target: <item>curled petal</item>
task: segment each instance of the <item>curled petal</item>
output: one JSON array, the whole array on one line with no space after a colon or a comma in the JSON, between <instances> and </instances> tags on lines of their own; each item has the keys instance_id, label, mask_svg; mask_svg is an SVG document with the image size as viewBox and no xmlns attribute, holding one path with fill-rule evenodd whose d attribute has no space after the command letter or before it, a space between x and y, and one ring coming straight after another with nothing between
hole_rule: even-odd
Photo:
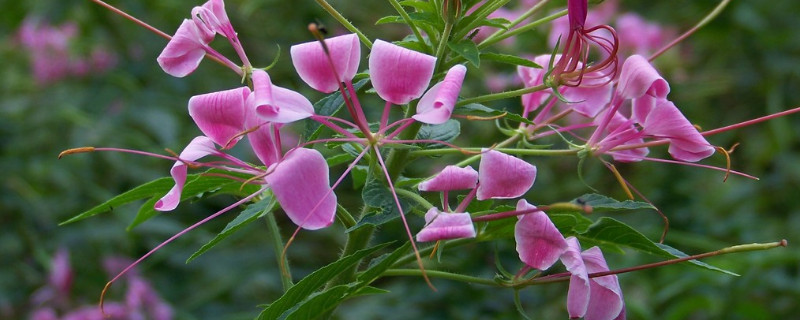
<instances>
[{"instance_id":1,"label":"curled petal","mask_svg":"<svg viewBox=\"0 0 800 320\"><path fill-rule=\"evenodd\" d=\"M273 85L268 75L264 70L256 69L252 74L254 93L246 100L247 108L255 111L263 120L278 123L288 123L309 117L314 114L314 109L310 101L300 94L294 91Z\"/></svg>"},{"instance_id":2,"label":"curled petal","mask_svg":"<svg viewBox=\"0 0 800 320\"><path fill-rule=\"evenodd\" d=\"M670 140L669 152L672 157L678 160L690 162L695 162L712 155L715 151L714 147L706 140L673 103L665 99L661 99L647 116L643 125L643 132L649 135L662 138L666 138Z\"/></svg>"},{"instance_id":3,"label":"curled petal","mask_svg":"<svg viewBox=\"0 0 800 320\"><path fill-rule=\"evenodd\" d=\"M606 129L609 134L601 143L601 147L598 153L603 153L617 146L641 144L645 142L642 138L643 134L637 129L632 120L628 119L620 113L616 112L609 123ZM649 148L643 147L641 148L633 149L609 152L615 161L624 162L634 162L641 161L649 152ZM595 119L596 122L605 117L607 110L601 112Z\"/></svg>"},{"instance_id":4,"label":"curled petal","mask_svg":"<svg viewBox=\"0 0 800 320\"><path fill-rule=\"evenodd\" d=\"M200 7L193 8L193 16L199 14L199 17L214 31L230 39L235 37L235 32L225 10L223 0L209 0Z\"/></svg>"},{"instance_id":5,"label":"curled petal","mask_svg":"<svg viewBox=\"0 0 800 320\"><path fill-rule=\"evenodd\" d=\"M485 200L490 198L499 199L515 198L521 196L530 189L534 182L537 172L536 167L518 158L493 150L484 149L479 168L479 185L477 191L477 200Z\"/></svg>"},{"instance_id":6,"label":"curled petal","mask_svg":"<svg viewBox=\"0 0 800 320\"><path fill-rule=\"evenodd\" d=\"M590 297L590 284L587 270L581 255L581 248L578 240L574 237L566 238L568 248L560 258L567 270L571 274L567 300L567 307L570 318L582 318L586 313Z\"/></svg>"},{"instance_id":7,"label":"curled petal","mask_svg":"<svg viewBox=\"0 0 800 320\"><path fill-rule=\"evenodd\" d=\"M335 216L337 201L336 196L329 185L329 170L325 158L316 150L304 148L296 148L288 153L281 161L272 166L267 170L272 172L265 177L279 203L291 220L303 229L314 230L323 228L332 224Z\"/></svg>"},{"instance_id":8,"label":"curled petal","mask_svg":"<svg viewBox=\"0 0 800 320\"><path fill-rule=\"evenodd\" d=\"M590 298L585 317L586 320L613 320L624 314L624 301L618 279L616 275L607 275L609 276L597 277L590 279ZM608 267L601 251L598 247L593 247L581 253L587 273L593 273L609 271Z\"/></svg>"},{"instance_id":9,"label":"curled petal","mask_svg":"<svg viewBox=\"0 0 800 320\"><path fill-rule=\"evenodd\" d=\"M539 270L545 270L552 266L567 249L567 243L562 235L549 218L546 213L539 211L522 215L517 223L515 227L515 232L516 248L520 258L526 265ZM536 207L522 199L517 202L517 211L535 209Z\"/></svg>"},{"instance_id":10,"label":"curled petal","mask_svg":"<svg viewBox=\"0 0 800 320\"><path fill-rule=\"evenodd\" d=\"M447 73L443 81L434 85L420 100L417 107L417 114L411 117L418 121L429 124L441 124L449 120L458 98L465 75L467 70L465 66L459 64L452 67Z\"/></svg>"},{"instance_id":11,"label":"curled petal","mask_svg":"<svg viewBox=\"0 0 800 320\"><path fill-rule=\"evenodd\" d=\"M386 101L399 105L406 104L412 100L420 97L428 86L432 77L436 61L435 57L431 56L408 49L380 40L375 40L369 59L369 67L372 84L380 97Z\"/></svg>"},{"instance_id":12,"label":"curled petal","mask_svg":"<svg viewBox=\"0 0 800 320\"><path fill-rule=\"evenodd\" d=\"M455 190L472 189L476 187L478 180L478 172L476 171L470 166L463 168L453 165L449 165L442 170L439 174L434 177L419 184L418 189L421 191L446 191Z\"/></svg>"},{"instance_id":13,"label":"curled petal","mask_svg":"<svg viewBox=\"0 0 800 320\"><path fill-rule=\"evenodd\" d=\"M209 138L204 136L200 136L193 139L179 155L180 160L175 162L170 171L171 175L176 184L168 193L155 203L154 209L160 211L170 211L176 208L180 201L182 190L186 180L187 172L187 164L183 161L194 161L207 155L218 153L214 146L214 142Z\"/></svg>"},{"instance_id":14,"label":"curled petal","mask_svg":"<svg viewBox=\"0 0 800 320\"><path fill-rule=\"evenodd\" d=\"M244 87L194 96L189 101L189 114L202 132L209 138L217 144L226 149L233 147L242 137L238 136L245 128L245 121L247 113L245 107L245 100L250 94L250 90Z\"/></svg>"},{"instance_id":15,"label":"curled petal","mask_svg":"<svg viewBox=\"0 0 800 320\"><path fill-rule=\"evenodd\" d=\"M330 93L337 90L340 82L352 80L358 69L360 57L360 47L358 38L356 34L349 34L330 38L325 40L332 62L336 69L335 75L321 44L316 41L308 42L292 46L290 52L294 66L302 80L316 90L326 93Z\"/></svg>"},{"instance_id":16,"label":"curled petal","mask_svg":"<svg viewBox=\"0 0 800 320\"><path fill-rule=\"evenodd\" d=\"M634 55L627 58L622 67L617 90L620 95L623 99L634 99L633 119L641 123L644 118L643 115L649 113L649 109L655 104L656 100L665 99L670 90L669 84L667 82L644 57L638 55ZM638 99L642 99L642 101L635 101Z\"/></svg>"},{"instance_id":17,"label":"curled petal","mask_svg":"<svg viewBox=\"0 0 800 320\"><path fill-rule=\"evenodd\" d=\"M200 30L192 20L184 20L172 38L157 59L158 63L165 72L176 77L183 77L194 71L199 65L206 53L205 46L211 41L205 33Z\"/></svg>"},{"instance_id":18,"label":"curled petal","mask_svg":"<svg viewBox=\"0 0 800 320\"><path fill-rule=\"evenodd\" d=\"M422 242L426 242L451 239L464 238L473 238L477 235L469 213L442 213L435 207L431 207L425 216L426 225L416 236L417 241Z\"/></svg>"}]
</instances>

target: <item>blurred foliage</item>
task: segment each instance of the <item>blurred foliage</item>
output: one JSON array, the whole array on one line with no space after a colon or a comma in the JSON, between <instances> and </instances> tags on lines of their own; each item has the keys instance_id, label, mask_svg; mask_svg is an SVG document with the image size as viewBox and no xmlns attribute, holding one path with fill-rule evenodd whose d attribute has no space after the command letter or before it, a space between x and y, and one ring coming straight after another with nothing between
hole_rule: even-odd
<instances>
[{"instance_id":1,"label":"blurred foliage","mask_svg":"<svg viewBox=\"0 0 800 320\"><path fill-rule=\"evenodd\" d=\"M104 256L138 257L171 235L219 209L232 199L213 199L181 206L177 211L157 217L126 233L125 228L135 213L134 205L85 221L59 228L58 222L145 181L167 174L172 163L120 153L79 154L56 160L56 155L64 149L82 146L108 146L159 152L165 148L177 150L199 133L186 113L186 102L191 95L234 87L238 80L230 71L207 61L192 75L182 80L166 76L154 61L166 41L87 1L71 0L0 1L0 16L0 137L0 167L4 173L0 188L0 318L25 318L34 307L28 297L45 283L51 257L59 247L69 247L76 275L73 293L79 303L95 303L107 278L100 265ZM672 219L667 243L688 253L699 253L738 243L790 240L788 249L713 258L709 262L743 275L736 278L685 266L674 266L620 275L630 318L693 319L721 319L791 318L800 312L800 252L792 246L799 243L800 215L800 116L791 116L709 138L713 144L728 147L741 142L732 157L734 169L760 176L757 182L733 176L724 184L720 173L691 167L646 162L619 166L624 175ZM714 128L798 106L800 90L800 37L795 36L800 3L789 1L735 1L714 21L658 61L672 86L671 98L691 120L705 128ZM281 291L277 267L265 224L253 223L187 266L185 259L222 229L235 215L224 215L159 251L140 268L181 319L250 319L258 313L256 306L276 299ZM437 280L438 292L431 292L420 278L395 278L376 284L393 292L354 300L340 308L340 318L425 319L489 319L518 317L512 303L513 292ZM229 0L226 7L252 62L264 67L280 52L282 62L288 62L288 45L312 39L305 30L308 22L319 20L335 35L344 31L312 1ZM108 72L39 85L30 74L30 58L21 48L15 32L27 16L35 16L56 26L71 20L79 29L69 49L73 55L86 55L96 44L109 48L117 57L117 65ZM289 252L295 273L302 276L335 259L343 241L341 226L324 231L302 233ZM559 159L534 159L540 169L532 199L541 203L568 200L589 190L570 174L578 164ZM657 2L625 1L620 6L679 31L688 29L714 6L715 2L678 0ZM495 251L509 271L520 267L512 242L483 245L445 250L442 260L454 269L469 265L472 274L489 276L495 273ZM384 1L330 1L370 37L399 40L407 31L398 25L373 26L375 19L393 12ZM122 9L171 34L196 2L143 0L117 3ZM544 319L565 316L566 284L524 289L521 299L527 311ZM322 97L302 84L288 63L279 63L270 73L276 83L307 93L311 101ZM609 173L589 166L588 183L619 198L624 196ZM491 140L489 122L462 127L461 145L478 145ZM656 238L663 227L657 215L617 216ZM543 34L525 34L510 50L523 50L535 55L546 52ZM637 254L607 256L613 269L653 260ZM480 77L470 73L466 87L473 92L486 92ZM394 223L380 230L384 241L404 233ZM494 107L519 108L519 101L500 101ZM287 232L293 229L284 216L277 216ZM724 159L718 155L707 163L724 166ZM124 290L112 287L111 297L118 297Z\"/></svg>"}]
</instances>

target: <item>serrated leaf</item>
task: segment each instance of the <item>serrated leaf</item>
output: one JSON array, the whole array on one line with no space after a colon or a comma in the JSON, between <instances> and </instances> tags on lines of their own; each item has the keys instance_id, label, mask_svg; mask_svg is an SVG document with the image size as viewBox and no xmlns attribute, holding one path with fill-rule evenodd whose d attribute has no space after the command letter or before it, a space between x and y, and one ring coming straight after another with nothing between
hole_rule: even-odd
<instances>
[{"instance_id":1,"label":"serrated leaf","mask_svg":"<svg viewBox=\"0 0 800 320\"><path fill-rule=\"evenodd\" d=\"M328 116L332 116L339 112L344 105L344 100L341 92L335 92L321 99L314 104L314 110L317 115ZM303 134L309 140L314 140L320 133L322 129L322 125L318 122L314 121L306 121L306 127ZM353 84L353 88L357 93L370 79L363 79Z\"/></svg>"},{"instance_id":2,"label":"serrated leaf","mask_svg":"<svg viewBox=\"0 0 800 320\"><path fill-rule=\"evenodd\" d=\"M517 114L505 111L497 110L478 103L469 104L457 107L454 111L455 114L470 116L487 117L493 117L502 116L507 119L512 121L524 123L528 124L533 125L533 122Z\"/></svg>"},{"instance_id":3,"label":"serrated leaf","mask_svg":"<svg viewBox=\"0 0 800 320\"><path fill-rule=\"evenodd\" d=\"M260 218L271 212L275 207L276 202L274 201L272 197L265 197L265 198L248 206L217 235L210 241L204 245L187 259L186 263L190 262L201 255L232 234L247 224Z\"/></svg>"},{"instance_id":4,"label":"serrated leaf","mask_svg":"<svg viewBox=\"0 0 800 320\"><path fill-rule=\"evenodd\" d=\"M653 255L671 259L676 258L685 257L686 255L677 250L669 251L655 243L636 230L621 222L612 218L606 217L602 217L588 228L589 229L584 233L577 235L582 244L586 242L586 247L596 245L613 250L617 250L621 247L628 247L646 253ZM733 274L723 270L698 261L686 261L692 264L705 269L729 274Z\"/></svg>"},{"instance_id":5,"label":"serrated leaf","mask_svg":"<svg viewBox=\"0 0 800 320\"><path fill-rule=\"evenodd\" d=\"M514 65L527 67L541 69L542 67L534 62L530 60L520 57L512 55L495 53L481 53L479 57L483 60L487 60Z\"/></svg>"},{"instance_id":6,"label":"serrated leaf","mask_svg":"<svg viewBox=\"0 0 800 320\"><path fill-rule=\"evenodd\" d=\"M460 134L460 122L452 119L451 119L444 123L437 125L423 125L419 131L416 139L425 140L434 140L446 142L453 142ZM433 143L417 143L424 149L433 149L446 147L445 145Z\"/></svg>"},{"instance_id":7,"label":"serrated leaf","mask_svg":"<svg viewBox=\"0 0 800 320\"><path fill-rule=\"evenodd\" d=\"M265 308L257 318L268 320L276 319L288 310L305 300L327 282L337 276L345 270L357 264L365 257L389 245L389 243L385 243L357 251L352 254L331 263L322 268L318 269L301 280L284 293L281 297Z\"/></svg>"},{"instance_id":8,"label":"serrated leaf","mask_svg":"<svg viewBox=\"0 0 800 320\"><path fill-rule=\"evenodd\" d=\"M305 320L316 319L328 312L332 310L346 298L346 294L350 290L350 286L346 285L339 285L326 289L321 292L314 293L305 300L283 313L278 319L283 320L289 320L300 319Z\"/></svg>"},{"instance_id":9,"label":"serrated leaf","mask_svg":"<svg viewBox=\"0 0 800 320\"><path fill-rule=\"evenodd\" d=\"M390 254L379 257L370 261L370 265L367 270L364 271L357 276L357 281L365 285L370 283L376 279L388 269L411 248L411 243L407 241L404 245L398 248Z\"/></svg>"},{"instance_id":10,"label":"serrated leaf","mask_svg":"<svg viewBox=\"0 0 800 320\"><path fill-rule=\"evenodd\" d=\"M448 42L448 47L459 56L463 57L466 60L472 64L476 67L480 67L480 52L476 44L472 41L468 39L464 39L457 42Z\"/></svg>"},{"instance_id":11,"label":"serrated leaf","mask_svg":"<svg viewBox=\"0 0 800 320\"><path fill-rule=\"evenodd\" d=\"M587 205L592 207L593 212L602 212L626 210L653 209L653 210L657 209L650 203L627 200L621 202L611 198L598 194L584 194L571 202L581 205Z\"/></svg>"}]
</instances>

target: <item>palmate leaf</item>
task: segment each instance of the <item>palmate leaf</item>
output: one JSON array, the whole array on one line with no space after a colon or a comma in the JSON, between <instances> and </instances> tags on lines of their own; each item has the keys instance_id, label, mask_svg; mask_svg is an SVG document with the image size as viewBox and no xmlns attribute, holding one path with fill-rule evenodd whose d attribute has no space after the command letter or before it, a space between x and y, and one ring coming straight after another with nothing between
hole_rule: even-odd
<instances>
[{"instance_id":1,"label":"palmate leaf","mask_svg":"<svg viewBox=\"0 0 800 320\"><path fill-rule=\"evenodd\" d=\"M337 276L345 270L357 264L365 257L389 245L391 243L385 243L373 247L357 251L311 273L289 289L286 293L264 309L258 317L258 319L272 320L281 317L288 317L290 314L284 315L284 313L310 297L315 292L327 282ZM329 294L319 298L327 301L333 294ZM339 301L343 300L345 296L340 296ZM319 313L325 312L321 309Z\"/></svg>"},{"instance_id":2,"label":"palmate leaf","mask_svg":"<svg viewBox=\"0 0 800 320\"><path fill-rule=\"evenodd\" d=\"M277 202L271 197L265 197L265 198L255 203L251 204L246 208L233 220L216 236L210 241L204 245L187 259L186 264L198 257L235 232L247 224L260 218L270 213L276 206Z\"/></svg>"}]
</instances>

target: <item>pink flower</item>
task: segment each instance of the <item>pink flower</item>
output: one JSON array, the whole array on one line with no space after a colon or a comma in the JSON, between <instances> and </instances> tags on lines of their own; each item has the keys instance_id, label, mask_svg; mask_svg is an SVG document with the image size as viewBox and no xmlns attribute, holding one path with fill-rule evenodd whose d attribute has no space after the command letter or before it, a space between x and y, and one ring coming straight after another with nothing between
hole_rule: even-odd
<instances>
[{"instance_id":1,"label":"pink flower","mask_svg":"<svg viewBox=\"0 0 800 320\"><path fill-rule=\"evenodd\" d=\"M482 152L482 157L479 168L479 184L477 190L477 200L496 199L506 199L515 198L521 196L530 189L533 184L536 177L536 167L518 158L493 150L484 149Z\"/></svg>"},{"instance_id":2,"label":"pink flower","mask_svg":"<svg viewBox=\"0 0 800 320\"><path fill-rule=\"evenodd\" d=\"M648 22L636 13L626 13L617 17L615 25L618 33L620 45L627 52L644 55L651 53L659 47L666 37L665 33L667 33L662 27L656 24Z\"/></svg>"},{"instance_id":3,"label":"pink flower","mask_svg":"<svg viewBox=\"0 0 800 320\"><path fill-rule=\"evenodd\" d=\"M334 73L320 42L315 41L294 45L290 49L293 64L300 78L314 89L325 93L329 93L338 90L340 83L344 81L352 81L358 69L360 58L360 49L359 40L356 34L349 34L326 39L325 42L332 62L336 69Z\"/></svg>"},{"instance_id":4,"label":"pink flower","mask_svg":"<svg viewBox=\"0 0 800 320\"><path fill-rule=\"evenodd\" d=\"M690 162L695 162L711 156L715 152L715 148L711 145L685 117L672 102L664 99L658 101L656 105L646 114L642 125L643 129L643 133L649 136L669 139L670 143L669 148L669 152L672 157L678 160Z\"/></svg>"},{"instance_id":5,"label":"pink flower","mask_svg":"<svg viewBox=\"0 0 800 320\"><path fill-rule=\"evenodd\" d=\"M193 139L181 153L179 156L180 160L175 162L170 171L170 173L176 184L168 193L155 203L154 209L160 211L170 211L176 208L180 202L182 190L186 180L187 172L187 166L186 161L194 161L208 155L220 153L215 149L213 140L204 136L200 136Z\"/></svg>"},{"instance_id":6,"label":"pink flower","mask_svg":"<svg viewBox=\"0 0 800 320\"><path fill-rule=\"evenodd\" d=\"M420 122L436 125L444 123L449 120L458 98L465 75L467 70L465 66L459 64L452 67L447 73L443 81L432 86L421 98L417 106L417 114L411 117Z\"/></svg>"},{"instance_id":7,"label":"pink flower","mask_svg":"<svg viewBox=\"0 0 800 320\"><path fill-rule=\"evenodd\" d=\"M575 237L566 238L569 247L561 258L567 269L571 274L567 305L570 318L579 318L583 317L588 320L606 320L625 319L624 301L618 279L616 275L589 278L588 274L609 271L609 270L601 251L598 247L593 247L582 252L579 243Z\"/></svg>"},{"instance_id":8,"label":"pink flower","mask_svg":"<svg viewBox=\"0 0 800 320\"><path fill-rule=\"evenodd\" d=\"M280 87L272 84L270 79L266 72L257 68L252 74L253 86L253 94L248 97L246 103L248 110L254 110L265 121L280 123L289 123L309 117L314 114L314 108L309 100L295 91Z\"/></svg>"},{"instance_id":9,"label":"pink flower","mask_svg":"<svg viewBox=\"0 0 800 320\"><path fill-rule=\"evenodd\" d=\"M656 103L657 100L665 99L670 90L669 85L667 82L644 57L637 55L633 55L626 59L622 67L617 89L618 95L623 99L628 99L632 100L633 106L633 119L640 123L644 121L644 117Z\"/></svg>"},{"instance_id":10,"label":"pink flower","mask_svg":"<svg viewBox=\"0 0 800 320\"><path fill-rule=\"evenodd\" d=\"M437 207L431 207L425 216L426 225L416 236L417 241L422 242L426 242L451 239L464 238L474 238L476 235L476 231L471 219L469 213L441 213Z\"/></svg>"},{"instance_id":11,"label":"pink flower","mask_svg":"<svg viewBox=\"0 0 800 320\"><path fill-rule=\"evenodd\" d=\"M526 265L539 270L545 270L551 267L567 249L567 244L563 236L545 213L541 211L537 211L521 215L515 227L515 232L516 248L520 258ZM537 208L522 199L518 201L516 211L535 209Z\"/></svg>"},{"instance_id":12,"label":"pink flower","mask_svg":"<svg viewBox=\"0 0 800 320\"><path fill-rule=\"evenodd\" d=\"M166 73L176 77L183 77L194 71L199 65L206 53L206 47L213 39L213 33L209 34L209 32L198 27L194 21L185 19L179 27L176 32L157 58L157 62Z\"/></svg>"},{"instance_id":13,"label":"pink flower","mask_svg":"<svg viewBox=\"0 0 800 320\"><path fill-rule=\"evenodd\" d=\"M431 179L425 181L419 184L418 189L421 191L444 191L457 190L472 189L477 186L479 173L469 166L463 168L456 166L450 165L446 167L438 174Z\"/></svg>"},{"instance_id":14,"label":"pink flower","mask_svg":"<svg viewBox=\"0 0 800 320\"><path fill-rule=\"evenodd\" d=\"M381 40L376 40L373 45L369 60L370 75L373 86L380 97L384 100L398 105L402 105L420 97L428 86L432 77L436 61L435 57L404 48Z\"/></svg>"}]
</instances>

